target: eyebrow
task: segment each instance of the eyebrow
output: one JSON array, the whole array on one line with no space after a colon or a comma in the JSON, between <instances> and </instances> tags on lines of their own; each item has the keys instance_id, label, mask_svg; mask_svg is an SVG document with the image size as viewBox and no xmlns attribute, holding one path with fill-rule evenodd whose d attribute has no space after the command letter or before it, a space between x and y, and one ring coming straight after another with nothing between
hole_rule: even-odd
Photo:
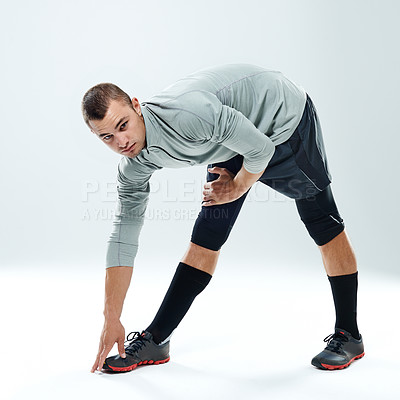
<instances>
[{"instance_id":1,"label":"eyebrow","mask_svg":"<svg viewBox=\"0 0 400 400\"><path fill-rule=\"evenodd\" d=\"M115 127L115 130L119 128L118 127L122 122L125 119L129 117L126 116L124 117L122 117L119 121ZM98 135L101 139L103 136L110 135L110 133L104 133L99 135Z\"/></svg>"}]
</instances>

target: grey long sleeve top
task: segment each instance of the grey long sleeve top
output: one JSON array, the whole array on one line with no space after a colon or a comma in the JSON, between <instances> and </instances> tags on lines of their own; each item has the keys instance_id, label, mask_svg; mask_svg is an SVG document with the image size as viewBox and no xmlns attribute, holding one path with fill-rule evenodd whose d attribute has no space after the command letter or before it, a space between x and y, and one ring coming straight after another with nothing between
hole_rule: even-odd
<instances>
[{"instance_id":1,"label":"grey long sleeve top","mask_svg":"<svg viewBox=\"0 0 400 400\"><path fill-rule=\"evenodd\" d=\"M179 168L225 161L240 153L244 157L243 166L249 173L259 173L266 168L274 153L275 146L289 139L300 121L306 102L306 94L303 88L290 81L280 72L248 64L226 64L203 69L195 72L179 80L145 102L141 103L146 133L146 147L134 158L122 157L118 165L117 184L118 197L113 224L113 229L108 242L106 262L106 268L116 266L133 266L138 247L139 234L142 228L150 190L149 180L155 170L163 168Z\"/></svg>"}]
</instances>

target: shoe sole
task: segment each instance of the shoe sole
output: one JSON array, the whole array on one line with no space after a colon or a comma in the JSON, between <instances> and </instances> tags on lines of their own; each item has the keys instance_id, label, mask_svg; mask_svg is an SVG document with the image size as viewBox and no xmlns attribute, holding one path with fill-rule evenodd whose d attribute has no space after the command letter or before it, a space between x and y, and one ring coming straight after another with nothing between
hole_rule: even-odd
<instances>
[{"instance_id":1,"label":"shoe sole","mask_svg":"<svg viewBox=\"0 0 400 400\"><path fill-rule=\"evenodd\" d=\"M351 359L348 363L341 365L332 365L321 363L317 361L311 362L313 363L311 364L320 369L327 370L334 370L343 369L347 367L354 361L361 358L365 355L365 352L361 353L363 354L358 355Z\"/></svg>"},{"instance_id":2,"label":"shoe sole","mask_svg":"<svg viewBox=\"0 0 400 400\"><path fill-rule=\"evenodd\" d=\"M106 371L123 372L127 372L132 370L141 365L156 365L165 363L169 361L170 357L167 358L167 359L155 361L151 360L146 360L132 365L127 367L115 367L108 364L107 365L107 369L102 368Z\"/></svg>"}]
</instances>

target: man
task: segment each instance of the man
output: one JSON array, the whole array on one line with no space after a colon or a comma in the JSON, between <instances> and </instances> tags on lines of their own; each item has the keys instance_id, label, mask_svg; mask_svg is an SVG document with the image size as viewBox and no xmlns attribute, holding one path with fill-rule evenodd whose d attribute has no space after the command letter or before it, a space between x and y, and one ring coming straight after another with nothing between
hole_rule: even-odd
<instances>
[{"instance_id":1,"label":"man","mask_svg":"<svg viewBox=\"0 0 400 400\"><path fill-rule=\"evenodd\" d=\"M333 197L330 186L331 180L319 120L312 101L303 88L295 84L279 72L248 64L229 64L203 69L177 81L149 100L140 104L115 85L106 83L96 85L87 91L82 100L82 112L87 126L110 148L123 156L118 166L118 198L112 233L108 242L104 314L105 319L96 360L91 370L119 371L131 371L138 365L169 362L169 344L172 333L187 312L194 299L209 283L216 266L221 247L227 239L249 190L257 180L295 200L299 215L310 235L319 248L332 290L336 312L335 332L324 339L327 344L324 350L312 359L312 365L322 369L341 369L364 355L363 341L357 326L356 317L358 274L355 256ZM120 321L123 304L130 282L149 193L149 181L154 171L164 167L177 168L208 163L207 182L204 186L202 207L194 226L189 246L177 269L163 301L152 323L142 332L133 332L133 337L127 336L128 345L124 347L125 330ZM106 358L114 343L118 344L118 355Z\"/></svg>"}]
</instances>

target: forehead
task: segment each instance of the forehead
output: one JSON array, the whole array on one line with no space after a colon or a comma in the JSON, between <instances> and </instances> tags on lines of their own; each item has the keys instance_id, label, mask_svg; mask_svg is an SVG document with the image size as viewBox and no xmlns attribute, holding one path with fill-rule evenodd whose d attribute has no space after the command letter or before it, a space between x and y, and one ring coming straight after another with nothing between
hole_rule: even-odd
<instances>
[{"instance_id":1,"label":"forehead","mask_svg":"<svg viewBox=\"0 0 400 400\"><path fill-rule=\"evenodd\" d=\"M116 126L121 119L126 117L130 115L130 107L120 101L112 100L104 117L103 120L89 120L89 123L94 132L99 134L103 132L106 132L114 130Z\"/></svg>"}]
</instances>

